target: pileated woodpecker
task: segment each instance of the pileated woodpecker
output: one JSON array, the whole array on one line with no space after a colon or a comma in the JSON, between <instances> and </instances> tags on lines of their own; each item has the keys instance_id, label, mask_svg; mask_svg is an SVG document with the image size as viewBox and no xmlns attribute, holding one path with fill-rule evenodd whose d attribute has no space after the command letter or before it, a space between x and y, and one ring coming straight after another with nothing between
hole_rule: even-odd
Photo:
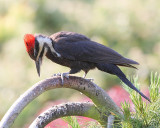
<instances>
[{"instance_id":1,"label":"pileated woodpecker","mask_svg":"<svg viewBox=\"0 0 160 128\"><path fill-rule=\"evenodd\" d=\"M137 62L130 59L125 58L121 55L115 51L103 45L98 43L91 40L85 36L77 33L71 32L66 32L62 31L64 32L59 32L54 34L50 36L41 35L41 34L37 35L27 34L24 36L24 40L27 51L30 57L35 61L38 74L39 74L40 77L40 66L42 62L43 57L45 56L52 61L58 64L69 67L71 69L69 72L61 74L62 82L63 84L63 78L65 77L69 78L69 74L73 74L78 72L82 70L85 72L85 77L88 72L88 71L92 69L97 68L102 71L118 76L123 82L131 88L136 91L142 96L149 101L151 100L147 97L141 92L127 79L125 75L120 69L118 66L122 66L136 68L131 64L138 64Z\"/></svg>"}]
</instances>

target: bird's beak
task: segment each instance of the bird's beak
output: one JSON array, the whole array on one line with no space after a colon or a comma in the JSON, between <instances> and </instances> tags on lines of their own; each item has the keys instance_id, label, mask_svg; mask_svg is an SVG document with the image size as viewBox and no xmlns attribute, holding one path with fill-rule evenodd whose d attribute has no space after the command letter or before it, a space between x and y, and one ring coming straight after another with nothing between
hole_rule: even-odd
<instances>
[{"instance_id":1,"label":"bird's beak","mask_svg":"<svg viewBox=\"0 0 160 128\"><path fill-rule=\"evenodd\" d=\"M35 61L37 72L40 77L40 69L41 63L41 59L39 57L39 59Z\"/></svg>"}]
</instances>

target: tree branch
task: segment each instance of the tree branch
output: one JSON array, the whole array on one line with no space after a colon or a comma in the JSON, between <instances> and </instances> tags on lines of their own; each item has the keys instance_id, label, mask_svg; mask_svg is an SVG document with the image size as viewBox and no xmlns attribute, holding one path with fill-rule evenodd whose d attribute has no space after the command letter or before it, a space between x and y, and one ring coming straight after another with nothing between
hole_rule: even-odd
<instances>
[{"instance_id":1,"label":"tree branch","mask_svg":"<svg viewBox=\"0 0 160 128\"><path fill-rule=\"evenodd\" d=\"M69 79L65 78L64 80L64 84L62 86L61 78L59 77L53 77L43 80L39 82L34 85L16 100L15 102L10 108L6 114L5 114L0 123L0 128L9 128L13 123L17 117L24 108L28 104L38 96L44 92L51 89L60 88L69 88L77 90L81 92L90 98L101 112L102 113L108 116L110 113L111 112L120 117L121 118L123 118L123 115L120 109L111 99L107 94L105 91L95 84L89 81L79 77L72 76L71 75Z\"/></svg>"},{"instance_id":2,"label":"tree branch","mask_svg":"<svg viewBox=\"0 0 160 128\"><path fill-rule=\"evenodd\" d=\"M107 128L113 128L114 124L114 118L116 118L112 115L109 115L108 117L108 121Z\"/></svg>"},{"instance_id":3,"label":"tree branch","mask_svg":"<svg viewBox=\"0 0 160 128\"><path fill-rule=\"evenodd\" d=\"M104 119L105 118L101 117L102 116L100 112L101 111L98 111L96 106L92 103L86 102L82 103L78 102L76 103L68 103L64 104L56 105L50 108L44 112L39 115L33 122L30 126L29 128L42 128L46 126L47 124L56 119L67 116L83 116L95 119L95 120L99 120L101 118L99 117L103 118L104 120L103 122L106 121L107 118ZM101 122L103 121L99 121Z\"/></svg>"}]
</instances>

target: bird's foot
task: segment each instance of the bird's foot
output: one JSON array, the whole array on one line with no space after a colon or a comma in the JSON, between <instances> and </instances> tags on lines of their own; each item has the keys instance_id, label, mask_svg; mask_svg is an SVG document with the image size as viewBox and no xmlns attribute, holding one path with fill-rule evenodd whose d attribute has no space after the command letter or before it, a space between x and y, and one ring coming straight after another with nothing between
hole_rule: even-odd
<instances>
[{"instance_id":1,"label":"bird's foot","mask_svg":"<svg viewBox=\"0 0 160 128\"><path fill-rule=\"evenodd\" d=\"M68 80L69 78L69 73L68 72L66 73L57 73L52 75L52 77L56 76L60 76L62 81L62 86L64 83L64 78L65 76Z\"/></svg>"},{"instance_id":2,"label":"bird's foot","mask_svg":"<svg viewBox=\"0 0 160 128\"><path fill-rule=\"evenodd\" d=\"M89 80L87 81L93 82L95 80L92 78L86 78L86 80Z\"/></svg>"},{"instance_id":3,"label":"bird's foot","mask_svg":"<svg viewBox=\"0 0 160 128\"><path fill-rule=\"evenodd\" d=\"M83 76L84 80L86 76L86 75L85 73Z\"/></svg>"},{"instance_id":4,"label":"bird's foot","mask_svg":"<svg viewBox=\"0 0 160 128\"><path fill-rule=\"evenodd\" d=\"M52 77L57 76L61 76L61 73L55 73L57 74L53 74Z\"/></svg>"},{"instance_id":5,"label":"bird's foot","mask_svg":"<svg viewBox=\"0 0 160 128\"><path fill-rule=\"evenodd\" d=\"M94 80L93 78L86 78L87 72L85 72L85 75L84 73L83 78L91 82L95 81Z\"/></svg>"},{"instance_id":6,"label":"bird's foot","mask_svg":"<svg viewBox=\"0 0 160 128\"><path fill-rule=\"evenodd\" d=\"M68 80L69 78L69 73L68 72L66 73L61 73L61 74L62 86L64 83L64 78L65 76Z\"/></svg>"}]
</instances>

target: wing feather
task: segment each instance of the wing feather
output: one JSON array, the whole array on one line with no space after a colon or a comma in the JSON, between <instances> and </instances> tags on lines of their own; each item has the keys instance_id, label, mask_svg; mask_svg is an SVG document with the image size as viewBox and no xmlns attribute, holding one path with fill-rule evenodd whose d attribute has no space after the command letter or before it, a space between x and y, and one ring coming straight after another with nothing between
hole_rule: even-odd
<instances>
[{"instance_id":1,"label":"wing feather","mask_svg":"<svg viewBox=\"0 0 160 128\"><path fill-rule=\"evenodd\" d=\"M60 33L52 35L51 37L55 43L54 47L57 52L64 58L72 60L89 62L98 63L102 63L100 62L106 63L110 63L119 65L123 66L132 67L134 67L129 65L132 64L138 64L138 63L132 60L125 58L121 55L115 51L103 45L90 40L90 39L80 34L69 32L60 32Z\"/></svg>"}]
</instances>

